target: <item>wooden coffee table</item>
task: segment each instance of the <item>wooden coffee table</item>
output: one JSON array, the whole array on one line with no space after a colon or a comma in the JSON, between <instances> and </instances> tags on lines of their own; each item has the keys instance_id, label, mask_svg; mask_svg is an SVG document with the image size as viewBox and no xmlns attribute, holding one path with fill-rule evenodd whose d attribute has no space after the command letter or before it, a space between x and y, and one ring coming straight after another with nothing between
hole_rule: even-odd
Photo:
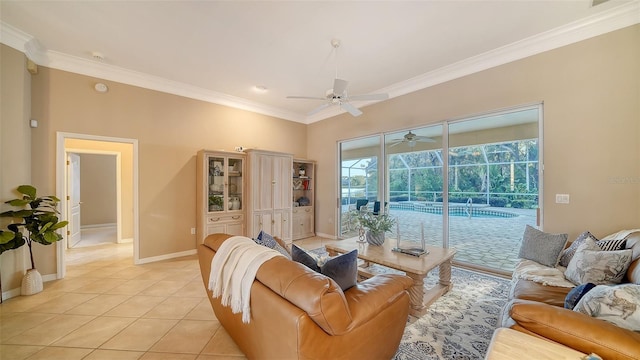
<instances>
[{"instance_id":1,"label":"wooden coffee table","mask_svg":"<svg viewBox=\"0 0 640 360\"><path fill-rule=\"evenodd\" d=\"M376 246L366 243L362 244L358 242L358 237L348 239L325 242L325 247L328 253L332 256L343 253L347 253L355 249L358 249L358 258L365 261L362 267L368 267L371 262L404 272L413 279L414 285L409 290L411 305L410 314L414 316L419 317L425 314L429 305L451 289L451 262L456 252L456 249L448 249L432 246L427 246L428 253L419 257L391 251L397 242L393 239L387 239L383 246ZM425 290L424 279L430 271L439 267L439 281L434 287ZM375 275L361 268L358 274L368 277Z\"/></svg>"}]
</instances>

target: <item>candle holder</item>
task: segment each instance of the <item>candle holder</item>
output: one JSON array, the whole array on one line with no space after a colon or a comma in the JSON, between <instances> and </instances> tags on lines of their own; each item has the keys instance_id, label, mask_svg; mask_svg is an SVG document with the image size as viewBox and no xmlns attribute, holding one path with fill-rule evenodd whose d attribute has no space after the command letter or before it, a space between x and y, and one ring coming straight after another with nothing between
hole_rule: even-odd
<instances>
[{"instance_id":1,"label":"candle holder","mask_svg":"<svg viewBox=\"0 0 640 360\"><path fill-rule=\"evenodd\" d=\"M365 237L365 231L361 225L358 230L358 238L357 242L360 243L364 243L366 242Z\"/></svg>"}]
</instances>

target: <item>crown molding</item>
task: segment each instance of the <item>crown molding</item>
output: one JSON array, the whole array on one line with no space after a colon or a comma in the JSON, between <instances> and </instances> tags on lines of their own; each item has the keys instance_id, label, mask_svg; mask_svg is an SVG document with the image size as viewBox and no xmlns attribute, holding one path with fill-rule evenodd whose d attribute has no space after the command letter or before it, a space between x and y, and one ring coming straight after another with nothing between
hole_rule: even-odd
<instances>
[{"instance_id":1,"label":"crown molding","mask_svg":"<svg viewBox=\"0 0 640 360\"><path fill-rule=\"evenodd\" d=\"M640 1L635 0L565 25L530 37L438 69L376 91L389 93L389 98L393 98L488 69L558 48L617 30L640 23Z\"/></svg>"},{"instance_id":2,"label":"crown molding","mask_svg":"<svg viewBox=\"0 0 640 360\"><path fill-rule=\"evenodd\" d=\"M388 93L390 99L511 62L617 30L640 23L640 0L634 0L557 28L435 70L375 91ZM44 49L35 38L10 25L0 21L0 42L26 54L30 59L39 65L158 91L293 121L308 124L344 113L338 106L321 113L307 116L254 102L195 86L155 76ZM375 103L369 102L360 107Z\"/></svg>"}]
</instances>

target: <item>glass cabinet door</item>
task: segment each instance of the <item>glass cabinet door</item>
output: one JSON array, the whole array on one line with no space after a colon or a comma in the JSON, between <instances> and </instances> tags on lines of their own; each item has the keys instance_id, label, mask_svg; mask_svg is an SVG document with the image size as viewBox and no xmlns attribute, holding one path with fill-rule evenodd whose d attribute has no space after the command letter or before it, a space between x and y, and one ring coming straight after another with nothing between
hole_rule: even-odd
<instances>
[{"instance_id":1,"label":"glass cabinet door","mask_svg":"<svg viewBox=\"0 0 640 360\"><path fill-rule=\"evenodd\" d=\"M208 184L209 188L208 207L209 212L218 212L225 211L225 171L224 173L225 165L225 158L219 157L209 157L208 163L209 171L209 179Z\"/></svg>"},{"instance_id":2,"label":"glass cabinet door","mask_svg":"<svg viewBox=\"0 0 640 360\"><path fill-rule=\"evenodd\" d=\"M228 195L227 202L228 200L227 209L230 211L238 211L242 210L244 201L243 196L243 160L240 158L228 158L227 184Z\"/></svg>"}]
</instances>

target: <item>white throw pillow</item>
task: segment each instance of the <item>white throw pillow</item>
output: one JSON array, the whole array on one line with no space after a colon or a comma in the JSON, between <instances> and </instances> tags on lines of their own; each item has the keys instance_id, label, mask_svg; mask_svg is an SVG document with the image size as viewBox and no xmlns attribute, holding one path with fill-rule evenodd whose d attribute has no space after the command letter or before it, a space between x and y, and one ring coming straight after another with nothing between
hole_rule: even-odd
<instances>
[{"instance_id":1,"label":"white throw pillow","mask_svg":"<svg viewBox=\"0 0 640 360\"><path fill-rule=\"evenodd\" d=\"M636 331L640 331L640 285L634 284L624 284L615 286L599 285L595 287L583 296L574 308L574 311L580 312L590 316L610 322L620 327Z\"/></svg>"},{"instance_id":2,"label":"white throw pillow","mask_svg":"<svg viewBox=\"0 0 640 360\"><path fill-rule=\"evenodd\" d=\"M602 251L593 239L587 238L578 248L575 254L569 263L565 271L565 277L570 281L578 285L586 283L593 283L597 285L615 284L620 283L628 269L632 258L632 250L608 251Z\"/></svg>"}]
</instances>

